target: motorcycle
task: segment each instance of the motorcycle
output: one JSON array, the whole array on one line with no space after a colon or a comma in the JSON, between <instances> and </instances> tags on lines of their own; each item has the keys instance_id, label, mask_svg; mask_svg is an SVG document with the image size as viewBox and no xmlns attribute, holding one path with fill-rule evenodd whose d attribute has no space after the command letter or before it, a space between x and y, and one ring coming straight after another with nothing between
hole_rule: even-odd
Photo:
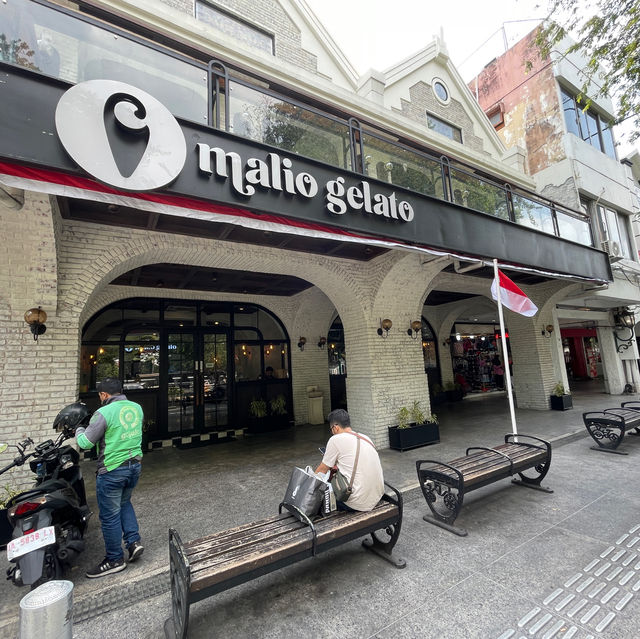
<instances>
[{"instance_id":1,"label":"motorcycle","mask_svg":"<svg viewBox=\"0 0 640 639\"><path fill-rule=\"evenodd\" d=\"M6 504L8 521L13 529L11 539L7 544L7 558L13 564L7 571L7 578L17 586L30 585L32 589L47 581L61 578L64 571L84 549L85 543L83 537L92 513L87 505L84 482L79 464L80 454L71 446L62 444L74 436L77 427L88 423L91 414L83 403L78 402L64 408L55 419L54 428L59 434L55 440L49 439L35 446L33 452L26 452L34 442L29 438L14 447L19 451L13 462L0 470L0 475L12 468L21 466L29 460L29 467L36 476L35 487L15 495Z\"/></svg>"}]
</instances>

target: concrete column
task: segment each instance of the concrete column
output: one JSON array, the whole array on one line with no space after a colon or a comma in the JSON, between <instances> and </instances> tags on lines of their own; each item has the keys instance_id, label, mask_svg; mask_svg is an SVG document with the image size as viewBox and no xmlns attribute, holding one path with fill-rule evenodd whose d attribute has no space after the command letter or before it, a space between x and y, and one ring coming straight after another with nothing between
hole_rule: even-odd
<instances>
[{"instance_id":1,"label":"concrete column","mask_svg":"<svg viewBox=\"0 0 640 639\"><path fill-rule=\"evenodd\" d=\"M605 392L616 395L623 393L626 380L621 358L616 350L616 344L610 322L607 326L597 326L597 335L603 367L605 383Z\"/></svg>"}]
</instances>

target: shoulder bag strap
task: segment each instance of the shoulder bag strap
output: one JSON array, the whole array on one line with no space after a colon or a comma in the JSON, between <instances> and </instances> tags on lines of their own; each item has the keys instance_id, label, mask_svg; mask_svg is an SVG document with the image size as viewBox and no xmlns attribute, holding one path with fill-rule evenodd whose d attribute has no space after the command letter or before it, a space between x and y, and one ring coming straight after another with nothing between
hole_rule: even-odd
<instances>
[{"instance_id":1,"label":"shoulder bag strap","mask_svg":"<svg viewBox=\"0 0 640 639\"><path fill-rule=\"evenodd\" d=\"M351 493L354 479L356 472L358 461L360 449L360 439L358 436L357 441L356 455L355 458L354 465L348 488L349 493Z\"/></svg>"}]
</instances>

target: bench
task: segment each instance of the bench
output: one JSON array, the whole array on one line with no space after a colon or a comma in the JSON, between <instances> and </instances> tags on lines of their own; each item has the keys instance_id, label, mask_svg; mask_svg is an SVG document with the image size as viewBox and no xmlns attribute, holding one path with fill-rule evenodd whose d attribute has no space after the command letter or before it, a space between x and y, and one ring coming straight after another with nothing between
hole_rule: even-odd
<instances>
[{"instance_id":1,"label":"bench","mask_svg":"<svg viewBox=\"0 0 640 639\"><path fill-rule=\"evenodd\" d=\"M617 450L626 433L633 430L635 435L640 434L640 401L630 401L621 403L621 408L612 408L599 411L583 412L583 420L588 432L598 445L590 447L594 450L624 455L629 453Z\"/></svg>"},{"instance_id":2,"label":"bench","mask_svg":"<svg viewBox=\"0 0 640 639\"><path fill-rule=\"evenodd\" d=\"M337 511L314 521L311 526L301 522L287 511L269 518L210 535L184 544L175 529L169 529L170 572L172 603L172 616L165 624L165 635L174 639L183 639L187 636L190 605L223 591L363 536L371 535L371 539L365 539L362 545L398 568L404 568L407 562L392 555L392 550L398 539L402 523L403 501L401 493L385 482L395 495L385 493L376 507L371 512L353 512Z\"/></svg>"},{"instance_id":3,"label":"bench","mask_svg":"<svg viewBox=\"0 0 640 639\"><path fill-rule=\"evenodd\" d=\"M520 476L519 480L513 478L512 483L551 493L551 489L540 486L549 469L551 460L551 444L534 436L506 434L504 443L493 448L479 447L469 447L464 456L445 463L433 460L417 460L416 467L420 486L432 514L422 517L425 521L441 527L460 536L467 536L467 530L453 525L462 507L464 496L470 492L516 474ZM527 477L523 472L532 468L537 472L537 477Z\"/></svg>"}]
</instances>

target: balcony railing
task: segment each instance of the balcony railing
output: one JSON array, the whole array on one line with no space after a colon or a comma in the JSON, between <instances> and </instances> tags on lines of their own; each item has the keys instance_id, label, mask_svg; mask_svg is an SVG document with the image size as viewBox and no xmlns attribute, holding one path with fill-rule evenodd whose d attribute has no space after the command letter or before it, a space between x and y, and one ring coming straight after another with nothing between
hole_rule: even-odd
<instances>
[{"instance_id":1,"label":"balcony railing","mask_svg":"<svg viewBox=\"0 0 640 639\"><path fill-rule=\"evenodd\" d=\"M168 50L136 36L61 7L49 5L42 0L13 0L8 3L0 3L0 60L74 83L97 78L123 81L145 90L166 105L176 116L222 130L342 169L349 170L422 194L588 246L594 246L589 216L533 196L507 184L501 184L452 159L400 144L390 132L351 119L345 120L259 86L241 77L232 77L225 65L214 61L207 65Z\"/></svg>"}]
</instances>

